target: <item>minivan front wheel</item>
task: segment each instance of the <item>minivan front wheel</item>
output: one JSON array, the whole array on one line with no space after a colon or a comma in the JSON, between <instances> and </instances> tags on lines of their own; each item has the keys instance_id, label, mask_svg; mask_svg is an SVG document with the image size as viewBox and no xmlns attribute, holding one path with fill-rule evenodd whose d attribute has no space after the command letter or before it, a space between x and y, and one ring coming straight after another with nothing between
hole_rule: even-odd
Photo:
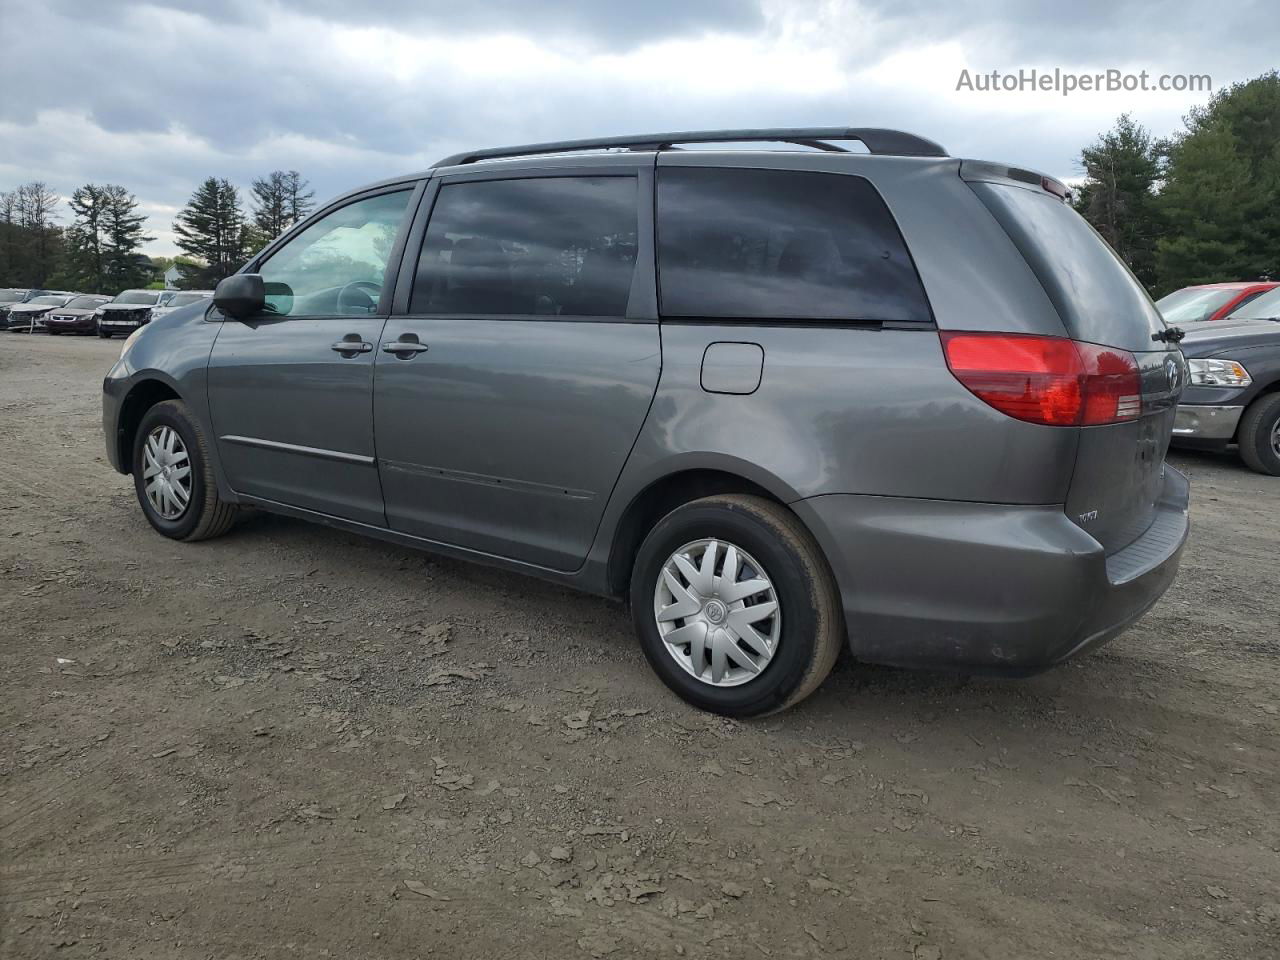
<instances>
[{"instance_id":1,"label":"minivan front wheel","mask_svg":"<svg viewBox=\"0 0 1280 960\"><path fill-rule=\"evenodd\" d=\"M185 404L177 399L154 404L143 416L134 439L132 470L137 498L148 521L159 533L176 540L194 541L219 536L231 528L238 508L219 497L203 432Z\"/></svg>"},{"instance_id":2,"label":"minivan front wheel","mask_svg":"<svg viewBox=\"0 0 1280 960\"><path fill-rule=\"evenodd\" d=\"M843 622L835 584L817 543L794 515L774 502L758 496L726 495L705 498L680 506L657 523L641 545L632 574L630 601L635 626L647 659L665 684L691 705L724 715L746 717L783 710L812 693L830 672L843 642Z\"/></svg>"}]
</instances>

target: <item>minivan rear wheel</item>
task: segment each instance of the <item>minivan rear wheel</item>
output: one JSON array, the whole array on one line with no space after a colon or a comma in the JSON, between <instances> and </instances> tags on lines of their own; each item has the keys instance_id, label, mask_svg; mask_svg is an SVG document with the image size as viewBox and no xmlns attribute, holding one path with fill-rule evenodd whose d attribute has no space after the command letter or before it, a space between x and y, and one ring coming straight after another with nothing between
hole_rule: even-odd
<instances>
[{"instance_id":1,"label":"minivan rear wheel","mask_svg":"<svg viewBox=\"0 0 1280 960\"><path fill-rule=\"evenodd\" d=\"M666 685L688 703L708 711L735 717L757 716L785 709L814 692L833 667L843 641L843 621L834 580L818 545L795 516L779 504L755 495L719 495L693 501L672 511L654 526L639 549L630 584L630 602L634 624L647 660Z\"/></svg>"},{"instance_id":2,"label":"minivan rear wheel","mask_svg":"<svg viewBox=\"0 0 1280 960\"><path fill-rule=\"evenodd\" d=\"M176 540L195 541L220 536L232 527L238 508L220 499L213 474L206 439L199 425L181 400L169 400L154 404L143 416L134 439L132 469L137 498L148 521L159 533Z\"/></svg>"},{"instance_id":3,"label":"minivan rear wheel","mask_svg":"<svg viewBox=\"0 0 1280 960\"><path fill-rule=\"evenodd\" d=\"M1259 397L1246 410L1241 420L1237 436L1241 457L1249 467L1261 473L1280 477L1280 392Z\"/></svg>"}]
</instances>

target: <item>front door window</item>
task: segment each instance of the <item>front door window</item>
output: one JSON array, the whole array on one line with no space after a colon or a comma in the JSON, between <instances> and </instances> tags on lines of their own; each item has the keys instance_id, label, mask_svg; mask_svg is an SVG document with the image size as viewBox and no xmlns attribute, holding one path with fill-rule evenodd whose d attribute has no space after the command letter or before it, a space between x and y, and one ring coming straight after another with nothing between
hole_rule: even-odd
<instances>
[{"instance_id":1,"label":"front door window","mask_svg":"<svg viewBox=\"0 0 1280 960\"><path fill-rule=\"evenodd\" d=\"M406 190L360 199L320 218L286 243L258 268L266 289L266 313L296 317L319 316L367 316L377 312L388 261L412 191Z\"/></svg>"}]
</instances>

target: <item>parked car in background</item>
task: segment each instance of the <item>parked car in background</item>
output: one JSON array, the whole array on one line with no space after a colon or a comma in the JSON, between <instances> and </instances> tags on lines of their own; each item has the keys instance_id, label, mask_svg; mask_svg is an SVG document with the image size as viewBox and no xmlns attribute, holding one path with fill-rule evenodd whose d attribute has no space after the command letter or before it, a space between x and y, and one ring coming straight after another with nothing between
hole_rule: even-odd
<instances>
[{"instance_id":1,"label":"parked car in background","mask_svg":"<svg viewBox=\"0 0 1280 960\"><path fill-rule=\"evenodd\" d=\"M1261 295L1280 286L1280 282L1268 281L1205 284L1186 287L1162 297L1156 304L1166 323L1175 325L1223 319Z\"/></svg>"},{"instance_id":2,"label":"parked car in background","mask_svg":"<svg viewBox=\"0 0 1280 960\"><path fill-rule=\"evenodd\" d=\"M213 295L213 290L192 290L190 291L179 291L173 294L166 302L152 309L151 314L151 321L169 313L178 308L202 301L209 301Z\"/></svg>"},{"instance_id":3,"label":"parked car in background","mask_svg":"<svg viewBox=\"0 0 1280 960\"><path fill-rule=\"evenodd\" d=\"M44 321L45 329L52 335L67 333L93 334L97 332L96 310L113 298L103 295L78 295L63 306L50 311Z\"/></svg>"},{"instance_id":4,"label":"parked car in background","mask_svg":"<svg viewBox=\"0 0 1280 960\"><path fill-rule=\"evenodd\" d=\"M44 329L46 316L54 309L63 306L79 295L72 293L57 293L38 296L26 302L13 304L7 308L6 326L9 331L31 333L38 329Z\"/></svg>"},{"instance_id":5,"label":"parked car in background","mask_svg":"<svg viewBox=\"0 0 1280 960\"><path fill-rule=\"evenodd\" d=\"M629 599L640 646L656 673L678 695L701 708L738 717L779 711L816 690L845 646L861 661L1026 675L1104 644L1143 614L1173 582L1188 531L1188 481L1164 461L1186 363L1151 300L1117 256L1067 203L1066 186L1039 173L950 156L934 142L901 131L828 129L681 132L477 151L338 197L218 285L212 311L193 303L135 332L103 383L103 426L110 463L133 476L140 511L160 535L194 541L228 532L241 505L258 507ZM794 151L667 149L676 143L787 142ZM822 140L860 140L868 152L795 150Z\"/></svg>"},{"instance_id":6,"label":"parked car in background","mask_svg":"<svg viewBox=\"0 0 1280 960\"><path fill-rule=\"evenodd\" d=\"M1275 289L1254 300L1224 320L1182 325L1186 335L1180 345L1188 363L1190 382L1179 403L1172 441L1180 446L1221 451L1234 443L1247 466L1262 473L1280 477L1280 289Z\"/></svg>"},{"instance_id":7,"label":"parked car in background","mask_svg":"<svg viewBox=\"0 0 1280 960\"><path fill-rule=\"evenodd\" d=\"M39 289L15 290L10 292L21 295L11 301L0 303L0 329L7 329L9 325L9 319L11 311L18 306L29 303L36 298L42 296L64 295L71 296L69 292L37 288Z\"/></svg>"},{"instance_id":8,"label":"parked car in background","mask_svg":"<svg viewBox=\"0 0 1280 960\"><path fill-rule=\"evenodd\" d=\"M28 291L24 289L6 289L0 291L0 329L6 329L9 310L12 306L23 301L26 296Z\"/></svg>"},{"instance_id":9,"label":"parked car in background","mask_svg":"<svg viewBox=\"0 0 1280 960\"><path fill-rule=\"evenodd\" d=\"M97 314L98 334L105 339L119 333L129 334L152 320L152 311L165 305L179 290L165 290L133 289L124 291L102 307Z\"/></svg>"}]
</instances>

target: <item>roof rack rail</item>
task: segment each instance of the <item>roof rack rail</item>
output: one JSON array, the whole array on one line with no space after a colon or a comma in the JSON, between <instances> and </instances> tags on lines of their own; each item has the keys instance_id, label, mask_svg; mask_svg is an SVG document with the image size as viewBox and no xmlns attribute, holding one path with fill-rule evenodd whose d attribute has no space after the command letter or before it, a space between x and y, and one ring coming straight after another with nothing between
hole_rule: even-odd
<instances>
[{"instance_id":1,"label":"roof rack rail","mask_svg":"<svg viewBox=\"0 0 1280 960\"><path fill-rule=\"evenodd\" d=\"M797 144L831 152L848 152L843 148L825 141L859 140L871 154L904 156L947 157L945 149L934 141L902 131L880 128L815 127L811 128L777 128L689 131L548 142L478 150L454 154L436 163L435 167L454 166L486 160L614 148L636 150L668 150L679 144L734 142L773 142Z\"/></svg>"}]
</instances>

